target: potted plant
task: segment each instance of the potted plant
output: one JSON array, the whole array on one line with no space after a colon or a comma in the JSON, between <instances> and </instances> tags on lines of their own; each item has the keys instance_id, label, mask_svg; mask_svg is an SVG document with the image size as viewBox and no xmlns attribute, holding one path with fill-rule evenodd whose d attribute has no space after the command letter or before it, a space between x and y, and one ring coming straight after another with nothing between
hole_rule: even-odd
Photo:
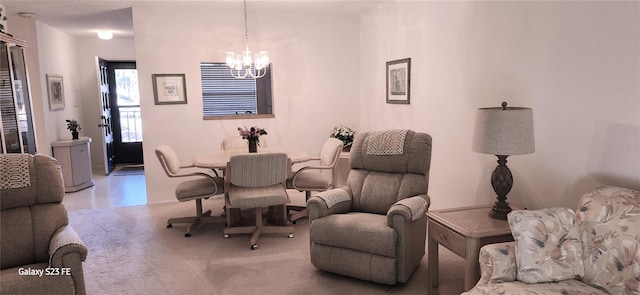
<instances>
[{"instance_id":1,"label":"potted plant","mask_svg":"<svg viewBox=\"0 0 640 295\"><path fill-rule=\"evenodd\" d=\"M336 138L342 141L343 143L343 151L349 151L353 142L356 133L354 128L345 126L344 125L340 125L333 128L332 133L331 131L330 137Z\"/></svg>"},{"instance_id":2,"label":"potted plant","mask_svg":"<svg viewBox=\"0 0 640 295\"><path fill-rule=\"evenodd\" d=\"M254 126L249 129L240 127L238 129L240 135L243 139L247 139L248 141L249 152L252 153L256 153L257 151L257 147L259 144L259 138L261 135L265 135L268 133L264 129L257 127Z\"/></svg>"},{"instance_id":3,"label":"potted plant","mask_svg":"<svg viewBox=\"0 0 640 295\"><path fill-rule=\"evenodd\" d=\"M81 130L81 128L77 120L70 120L68 119L66 120L67 124L67 129L71 131L72 137L72 139L79 139L79 130Z\"/></svg>"}]
</instances>

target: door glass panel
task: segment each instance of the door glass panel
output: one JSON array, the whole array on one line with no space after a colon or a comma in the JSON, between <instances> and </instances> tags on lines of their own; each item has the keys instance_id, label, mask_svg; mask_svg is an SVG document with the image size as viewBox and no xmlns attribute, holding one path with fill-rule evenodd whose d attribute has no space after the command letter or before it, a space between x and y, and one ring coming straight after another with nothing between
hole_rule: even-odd
<instances>
[{"instance_id":1,"label":"door glass panel","mask_svg":"<svg viewBox=\"0 0 640 295\"><path fill-rule=\"evenodd\" d=\"M18 46L11 46L11 53L15 88L18 128L22 138L22 143L24 148L24 152L35 154L36 151L35 138L33 130L33 125L31 113L31 109L27 77L23 48Z\"/></svg>"},{"instance_id":2,"label":"door glass panel","mask_svg":"<svg viewBox=\"0 0 640 295\"><path fill-rule=\"evenodd\" d=\"M138 78L136 69L115 69L117 103L119 111L122 140L123 143L142 142L142 134L140 110L140 98L138 88Z\"/></svg>"},{"instance_id":3,"label":"door glass panel","mask_svg":"<svg viewBox=\"0 0 640 295\"><path fill-rule=\"evenodd\" d=\"M18 123L15 103L13 98L12 79L11 79L8 59L7 44L4 42L0 42L0 115L2 118L2 130L4 142L3 143L3 152L12 153L21 153L22 151L20 141L20 137L18 129Z\"/></svg>"}]
</instances>

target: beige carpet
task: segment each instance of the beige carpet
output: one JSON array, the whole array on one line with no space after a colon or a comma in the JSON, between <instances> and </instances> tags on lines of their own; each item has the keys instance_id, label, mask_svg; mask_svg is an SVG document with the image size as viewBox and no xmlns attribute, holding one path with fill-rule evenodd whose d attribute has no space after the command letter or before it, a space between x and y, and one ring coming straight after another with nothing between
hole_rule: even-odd
<instances>
[{"instance_id":1,"label":"beige carpet","mask_svg":"<svg viewBox=\"0 0 640 295\"><path fill-rule=\"evenodd\" d=\"M283 235L263 235L259 240L259 249L252 251L249 246L249 235L239 235L223 240L223 224L211 224L202 226L188 238L184 238L185 226L177 225L170 229L166 229L166 220L171 217L192 215L195 211L195 203L172 203L109 209L88 209L69 212L70 223L79 234L90 251L84 266L88 294L427 294L427 259L426 255L408 283L391 286L372 283L319 271L309 261L308 219L300 220L295 226L295 237L291 239ZM463 260L441 248L440 257L441 294L458 294L462 291L463 277ZM222 199L205 200L204 208L213 208L214 214L221 214Z\"/></svg>"}]
</instances>

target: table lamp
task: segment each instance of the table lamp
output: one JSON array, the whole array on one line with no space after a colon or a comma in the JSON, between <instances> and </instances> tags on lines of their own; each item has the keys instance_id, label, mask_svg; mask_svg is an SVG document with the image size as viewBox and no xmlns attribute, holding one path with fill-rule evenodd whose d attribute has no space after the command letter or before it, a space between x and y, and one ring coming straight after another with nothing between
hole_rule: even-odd
<instances>
[{"instance_id":1,"label":"table lamp","mask_svg":"<svg viewBox=\"0 0 640 295\"><path fill-rule=\"evenodd\" d=\"M513 178L511 172L506 164L508 155L516 155L529 154L535 152L534 142L533 119L532 108L508 107L506 102L502 102L502 107L490 108L479 108L477 111L472 149L474 152L497 155L498 161L498 165L491 175L491 184L497 196L497 200L489 213L491 218L506 220L508 213L512 211L507 201L506 203L507 195L513 186Z\"/></svg>"}]
</instances>

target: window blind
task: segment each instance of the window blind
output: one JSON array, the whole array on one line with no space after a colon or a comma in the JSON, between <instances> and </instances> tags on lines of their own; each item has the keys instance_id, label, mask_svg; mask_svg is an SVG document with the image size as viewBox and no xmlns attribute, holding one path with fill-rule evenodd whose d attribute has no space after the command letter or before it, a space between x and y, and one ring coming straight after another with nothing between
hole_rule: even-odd
<instances>
[{"instance_id":1,"label":"window blind","mask_svg":"<svg viewBox=\"0 0 640 295\"><path fill-rule=\"evenodd\" d=\"M229 68L223 63L201 63L202 96L203 98L203 117L212 116L230 115L243 114L249 112L253 114L257 114L256 79L238 79L231 76Z\"/></svg>"}]
</instances>

